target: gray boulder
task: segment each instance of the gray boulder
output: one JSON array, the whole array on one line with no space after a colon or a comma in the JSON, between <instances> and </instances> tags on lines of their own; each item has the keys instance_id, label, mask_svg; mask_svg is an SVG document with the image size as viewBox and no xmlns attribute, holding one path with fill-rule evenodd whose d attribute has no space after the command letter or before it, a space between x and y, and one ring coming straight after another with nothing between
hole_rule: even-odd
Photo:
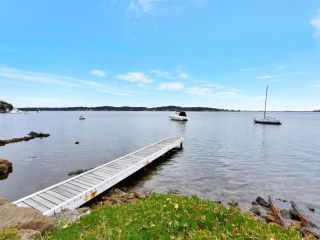
<instances>
[{"instance_id":1,"label":"gray boulder","mask_svg":"<svg viewBox=\"0 0 320 240\"><path fill-rule=\"evenodd\" d=\"M51 219L43 215L31 208L25 207L19 207L15 205L10 203L4 199L0 197L0 229L8 228L27 229L35 230L43 233L48 230L53 230L53 223Z\"/></svg>"}]
</instances>

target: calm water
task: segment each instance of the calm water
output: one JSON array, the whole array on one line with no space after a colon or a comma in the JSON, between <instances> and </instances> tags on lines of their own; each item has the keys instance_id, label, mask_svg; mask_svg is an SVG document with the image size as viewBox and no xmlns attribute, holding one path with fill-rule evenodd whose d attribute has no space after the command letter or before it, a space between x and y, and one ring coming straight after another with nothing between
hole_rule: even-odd
<instances>
[{"instance_id":1,"label":"calm water","mask_svg":"<svg viewBox=\"0 0 320 240\"><path fill-rule=\"evenodd\" d=\"M91 168L126 154L169 136L175 135L185 137L184 149L156 167L135 185L134 188L162 192L172 189L188 194L197 194L205 198L226 201L233 199L239 201L243 208L248 209L251 202L259 195L296 201L303 208L310 206L317 208L313 217L319 217L320 207L320 113L271 113L285 122L282 126L272 126L254 125L251 120L263 113L189 113L190 121L182 123L168 120L169 112L86 112L87 120L78 121L79 112L43 112L24 114L0 114L0 139L27 135L31 130L51 133L50 138L38 139L0 147L0 158L8 159L13 162L14 170L7 179L0 181L0 196L14 200L68 178L67 173L74 170ZM74 145L75 141L79 141L80 145Z\"/></svg>"}]
</instances>

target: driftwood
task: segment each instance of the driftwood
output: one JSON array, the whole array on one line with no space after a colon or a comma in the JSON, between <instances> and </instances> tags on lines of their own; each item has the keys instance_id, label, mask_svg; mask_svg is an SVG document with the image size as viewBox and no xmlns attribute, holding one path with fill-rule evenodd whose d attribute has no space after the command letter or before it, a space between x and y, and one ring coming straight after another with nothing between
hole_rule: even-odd
<instances>
[{"instance_id":1,"label":"driftwood","mask_svg":"<svg viewBox=\"0 0 320 240\"><path fill-rule=\"evenodd\" d=\"M303 235L305 237L313 236L314 237L317 239L320 239L320 234L308 228L309 229L302 227L300 227L299 230Z\"/></svg>"},{"instance_id":2,"label":"driftwood","mask_svg":"<svg viewBox=\"0 0 320 240\"><path fill-rule=\"evenodd\" d=\"M292 211L293 209L294 214L298 216L301 223L301 225L309 227L313 227L318 228L318 226L312 222L307 219L303 213L298 207L295 203L296 202L291 201Z\"/></svg>"},{"instance_id":3,"label":"driftwood","mask_svg":"<svg viewBox=\"0 0 320 240\"><path fill-rule=\"evenodd\" d=\"M306 218L302 212L297 206L295 203L296 202L291 201L291 205L293 210L293 213L298 216L300 221L302 225L307 225L309 222Z\"/></svg>"},{"instance_id":4,"label":"driftwood","mask_svg":"<svg viewBox=\"0 0 320 240\"><path fill-rule=\"evenodd\" d=\"M277 206L273 202L271 197L269 197L269 203L271 207L271 209L274 215L273 217L274 221L281 225L282 226L287 227L287 225L283 218L282 217L280 211Z\"/></svg>"}]
</instances>

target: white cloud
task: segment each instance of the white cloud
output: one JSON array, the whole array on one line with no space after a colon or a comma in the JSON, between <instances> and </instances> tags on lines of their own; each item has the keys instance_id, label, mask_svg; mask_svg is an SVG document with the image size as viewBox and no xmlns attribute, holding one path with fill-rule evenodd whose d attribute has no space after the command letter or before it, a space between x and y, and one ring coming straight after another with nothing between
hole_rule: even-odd
<instances>
[{"instance_id":1,"label":"white cloud","mask_svg":"<svg viewBox=\"0 0 320 240\"><path fill-rule=\"evenodd\" d=\"M118 75L117 78L123 80L131 82L135 82L144 84L148 84L153 82L153 80L148 77L148 76L141 72L129 72L129 73Z\"/></svg>"},{"instance_id":2,"label":"white cloud","mask_svg":"<svg viewBox=\"0 0 320 240\"><path fill-rule=\"evenodd\" d=\"M265 80L278 78L278 76L272 75L261 75L263 76L258 76L255 78L260 79L264 79Z\"/></svg>"},{"instance_id":3,"label":"white cloud","mask_svg":"<svg viewBox=\"0 0 320 240\"><path fill-rule=\"evenodd\" d=\"M177 66L179 67L176 67L175 71L177 74L179 78L184 79L188 79L189 77L187 73L185 72L181 66Z\"/></svg>"},{"instance_id":4,"label":"white cloud","mask_svg":"<svg viewBox=\"0 0 320 240\"><path fill-rule=\"evenodd\" d=\"M96 69L94 69L90 71L91 74L97 76L97 77L101 77L102 78L107 76L107 72L102 70Z\"/></svg>"},{"instance_id":5,"label":"white cloud","mask_svg":"<svg viewBox=\"0 0 320 240\"><path fill-rule=\"evenodd\" d=\"M157 4L163 1L164 0L131 0L129 3L128 7L128 11L133 14L137 16L141 13L150 13Z\"/></svg>"},{"instance_id":6,"label":"white cloud","mask_svg":"<svg viewBox=\"0 0 320 240\"><path fill-rule=\"evenodd\" d=\"M318 89L319 88L320 90L320 80L318 81L314 81L311 86L313 88L317 88Z\"/></svg>"},{"instance_id":7,"label":"white cloud","mask_svg":"<svg viewBox=\"0 0 320 240\"><path fill-rule=\"evenodd\" d=\"M277 67L278 70L285 69L289 68L288 67L283 65L281 65Z\"/></svg>"},{"instance_id":8,"label":"white cloud","mask_svg":"<svg viewBox=\"0 0 320 240\"><path fill-rule=\"evenodd\" d=\"M188 87L190 88L186 88L185 92L189 94L197 95L202 96L214 96L214 95L211 89L207 88L199 87Z\"/></svg>"},{"instance_id":9,"label":"white cloud","mask_svg":"<svg viewBox=\"0 0 320 240\"><path fill-rule=\"evenodd\" d=\"M320 9L318 9L317 12L316 16L312 19L311 18L310 24L315 28L315 32L313 36L314 36L315 39L320 40Z\"/></svg>"},{"instance_id":10,"label":"white cloud","mask_svg":"<svg viewBox=\"0 0 320 240\"><path fill-rule=\"evenodd\" d=\"M92 81L83 81L82 84L84 86L86 86L99 92L115 95L125 96L129 95L131 95L125 92L114 91L114 89L110 88L111 87L105 84L99 83Z\"/></svg>"},{"instance_id":11,"label":"white cloud","mask_svg":"<svg viewBox=\"0 0 320 240\"><path fill-rule=\"evenodd\" d=\"M4 52L15 53L16 51L17 50L9 46L0 44L0 52Z\"/></svg>"},{"instance_id":12,"label":"white cloud","mask_svg":"<svg viewBox=\"0 0 320 240\"><path fill-rule=\"evenodd\" d=\"M195 95L207 97L212 97L221 99L237 97L241 97L238 90L232 89L228 89L224 91L215 91L212 89L204 87L190 87L185 89L185 93Z\"/></svg>"},{"instance_id":13,"label":"white cloud","mask_svg":"<svg viewBox=\"0 0 320 240\"><path fill-rule=\"evenodd\" d=\"M28 71L17 69L4 67L0 67L0 79L13 81L18 82L26 82L37 83L41 85L50 85L57 86L74 89L79 88L83 88L96 91L103 92L114 95L127 95L127 93L110 86L109 85L81 79L70 77L58 75L42 73L38 72Z\"/></svg>"},{"instance_id":14,"label":"white cloud","mask_svg":"<svg viewBox=\"0 0 320 240\"><path fill-rule=\"evenodd\" d=\"M287 81L279 76L273 75L263 75L261 76L257 76L256 79L269 81L274 82L280 82Z\"/></svg>"},{"instance_id":15,"label":"white cloud","mask_svg":"<svg viewBox=\"0 0 320 240\"><path fill-rule=\"evenodd\" d=\"M0 67L0 77L18 81L25 81L43 83L56 85L64 87L78 87L78 84L76 83L74 78L50 74L39 73L39 72L26 71L12 68Z\"/></svg>"},{"instance_id":16,"label":"white cloud","mask_svg":"<svg viewBox=\"0 0 320 240\"><path fill-rule=\"evenodd\" d=\"M250 67L248 68L243 68L239 71L244 72L251 72L257 69L255 68Z\"/></svg>"},{"instance_id":17,"label":"white cloud","mask_svg":"<svg viewBox=\"0 0 320 240\"><path fill-rule=\"evenodd\" d=\"M204 5L205 0L130 0L128 3L127 10L130 16L139 17L143 14L163 13L172 12L172 11L179 12L185 7L189 5L200 6L200 7Z\"/></svg>"},{"instance_id":18,"label":"white cloud","mask_svg":"<svg viewBox=\"0 0 320 240\"><path fill-rule=\"evenodd\" d=\"M158 85L158 88L162 90L178 91L183 89L183 87L184 87L182 83L176 82L165 82L167 83L162 83Z\"/></svg>"},{"instance_id":19,"label":"white cloud","mask_svg":"<svg viewBox=\"0 0 320 240\"><path fill-rule=\"evenodd\" d=\"M172 78L172 77L170 73L171 72L160 70L162 69L156 69L149 71L149 73L154 75L159 78L173 79Z\"/></svg>"}]
</instances>

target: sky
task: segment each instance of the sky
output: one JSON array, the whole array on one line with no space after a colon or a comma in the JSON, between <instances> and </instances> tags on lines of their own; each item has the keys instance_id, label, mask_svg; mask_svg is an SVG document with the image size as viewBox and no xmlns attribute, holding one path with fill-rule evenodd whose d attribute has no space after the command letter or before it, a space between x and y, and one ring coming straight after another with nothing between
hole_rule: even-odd
<instances>
[{"instance_id":1,"label":"sky","mask_svg":"<svg viewBox=\"0 0 320 240\"><path fill-rule=\"evenodd\" d=\"M149 107L170 105L214 107L241 110L263 110L265 89L269 85L268 110L311 110L320 109L320 0L124 0L66 1L58 0L36 1L0 0L0 99L10 102L17 107L54 107L77 106L145 106Z\"/></svg>"}]
</instances>

